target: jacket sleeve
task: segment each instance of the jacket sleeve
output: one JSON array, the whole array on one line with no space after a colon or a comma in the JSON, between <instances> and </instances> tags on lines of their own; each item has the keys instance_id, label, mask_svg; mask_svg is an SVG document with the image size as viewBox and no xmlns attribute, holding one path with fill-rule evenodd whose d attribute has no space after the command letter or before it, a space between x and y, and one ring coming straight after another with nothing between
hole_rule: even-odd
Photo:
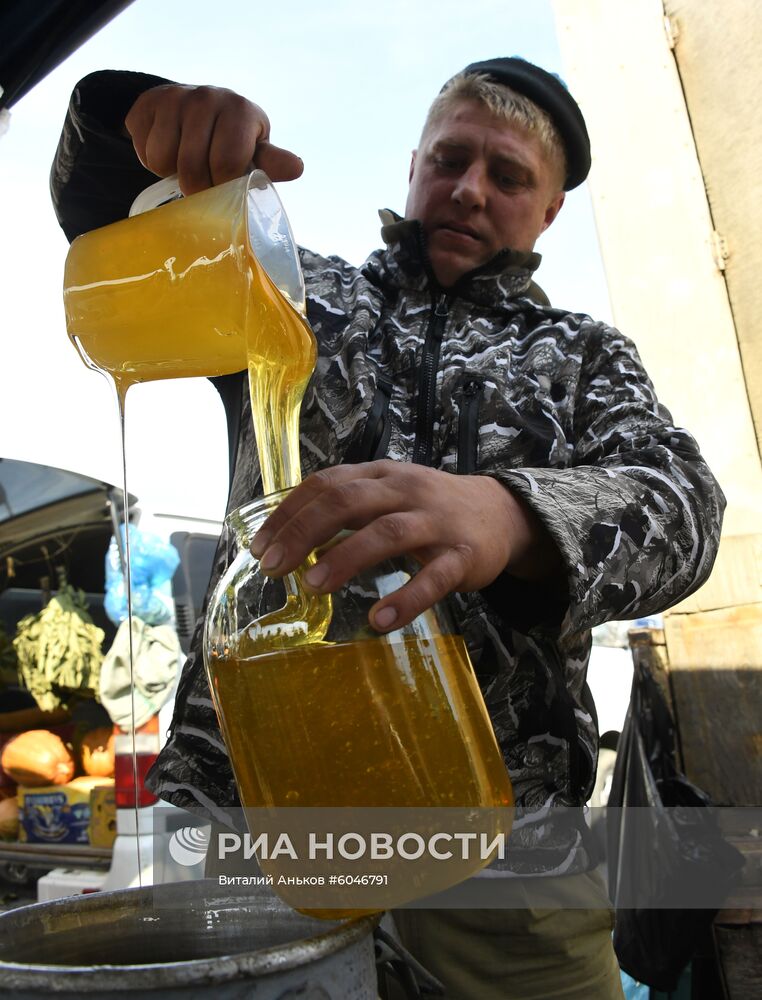
<instances>
[{"instance_id":1,"label":"jacket sleeve","mask_svg":"<svg viewBox=\"0 0 762 1000\"><path fill-rule=\"evenodd\" d=\"M124 119L137 97L147 89L170 82L163 78L140 73L121 71L100 71L83 78L74 89L52 166L50 181L52 199L57 218L69 241L83 233L126 217L136 196L158 178L139 163L130 139L123 131Z\"/></svg>"},{"instance_id":2,"label":"jacket sleeve","mask_svg":"<svg viewBox=\"0 0 762 1000\"><path fill-rule=\"evenodd\" d=\"M527 502L544 524L560 550L566 569L567 594L545 592L545 611L540 611L536 602L543 598L542 588L513 581L507 584L517 601L516 610L530 627L550 627L567 635L609 620L624 620L663 611L695 591L708 578L718 549L725 498L689 432L674 426L671 415L659 402L633 344L615 329L591 321L574 410L573 452L567 468L526 468L490 473ZM505 579L492 586L503 592L499 603L506 608ZM496 591L484 595L494 605Z\"/></svg>"}]
</instances>

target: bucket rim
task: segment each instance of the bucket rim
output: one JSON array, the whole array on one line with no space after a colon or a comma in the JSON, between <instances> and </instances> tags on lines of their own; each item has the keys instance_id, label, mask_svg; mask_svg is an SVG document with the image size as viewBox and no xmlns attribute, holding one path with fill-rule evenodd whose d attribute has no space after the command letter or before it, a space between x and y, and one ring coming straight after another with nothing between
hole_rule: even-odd
<instances>
[{"instance_id":1,"label":"bucket rim","mask_svg":"<svg viewBox=\"0 0 762 1000\"><path fill-rule=\"evenodd\" d=\"M23 963L0 960L0 996L7 991L41 989L53 993L92 993L107 990L129 993L148 988L163 988L220 984L239 979L248 979L291 970L329 957L369 937L381 918L380 912L336 922L326 921L326 930L288 942L254 950L235 952L212 957L160 963L79 965L48 963ZM42 908L54 923L57 911L68 911L73 897L63 899L33 904L0 914L0 933L4 922L29 920L30 925L38 921ZM156 887L151 886L138 889L99 892L83 899L80 904L91 912L112 907L130 893L130 900L145 901ZM220 896L227 902L254 905L256 898L239 892ZM199 882L184 884L199 886Z\"/></svg>"}]
</instances>

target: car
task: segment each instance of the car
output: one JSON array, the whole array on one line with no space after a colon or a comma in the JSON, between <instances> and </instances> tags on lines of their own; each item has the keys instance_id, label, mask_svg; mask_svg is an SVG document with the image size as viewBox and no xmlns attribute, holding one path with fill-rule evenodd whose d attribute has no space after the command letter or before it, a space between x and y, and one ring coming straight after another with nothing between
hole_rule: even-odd
<instances>
[{"instance_id":1,"label":"car","mask_svg":"<svg viewBox=\"0 0 762 1000\"><path fill-rule=\"evenodd\" d=\"M61 579L84 591L90 616L104 634L103 649L108 651L118 630L106 611L106 562L112 541L120 537L119 527L125 506L123 491L110 483L74 471L15 459L0 458L0 621L7 636L12 637L21 618L39 612L57 591ZM154 882L152 855L155 798L141 780L159 751L171 717L173 696L169 698L149 726L136 732L137 768L132 767L132 734L117 735L116 797L117 803L117 837L112 849L96 849L73 844L32 844L0 842L0 877L15 884L39 880L40 892L68 894L77 883L113 889ZM180 644L177 677L202 605L221 528L221 523L140 511L136 497L129 494L127 506L131 526L148 525L154 535L178 549L179 563L164 597ZM0 677L0 746L22 730L49 729L70 740L77 723L92 728L113 725L107 710L93 697L82 698L72 711L42 712L11 671ZM159 811L169 832L173 829L162 805ZM81 874L80 881L69 871L72 867Z\"/></svg>"}]
</instances>

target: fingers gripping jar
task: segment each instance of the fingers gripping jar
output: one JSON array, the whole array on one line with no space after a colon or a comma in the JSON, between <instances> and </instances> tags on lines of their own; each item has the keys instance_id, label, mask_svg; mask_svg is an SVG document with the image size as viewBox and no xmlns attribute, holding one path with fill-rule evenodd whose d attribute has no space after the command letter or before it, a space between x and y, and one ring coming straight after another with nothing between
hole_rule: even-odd
<instances>
[{"instance_id":1,"label":"fingers gripping jar","mask_svg":"<svg viewBox=\"0 0 762 1000\"><path fill-rule=\"evenodd\" d=\"M441 847L446 829L466 825L494 834L509 827L512 790L462 637L456 634L445 604L436 605L402 628L381 636L368 625L368 610L380 598L405 585L414 567L401 557L378 564L329 597L306 595L298 572L278 581L265 575L249 549L250 541L285 494L272 494L230 513L225 526L234 537L231 560L211 599L205 627L204 653L210 686L250 829L276 817L280 828L296 826L306 835L314 828L370 831L381 823L401 834L413 830L438 833ZM426 874L426 850L383 897L383 904L360 908L385 908L456 883L485 865L490 857L454 858L451 866L440 862ZM260 854L260 864L266 872L274 870ZM324 861L333 870L335 857Z\"/></svg>"}]
</instances>

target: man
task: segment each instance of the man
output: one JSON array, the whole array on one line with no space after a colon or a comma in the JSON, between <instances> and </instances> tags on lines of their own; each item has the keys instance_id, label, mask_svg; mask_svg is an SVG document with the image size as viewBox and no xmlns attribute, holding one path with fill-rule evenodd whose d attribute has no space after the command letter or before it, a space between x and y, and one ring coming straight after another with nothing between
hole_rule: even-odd
<instances>
[{"instance_id":1,"label":"man","mask_svg":"<svg viewBox=\"0 0 762 1000\"><path fill-rule=\"evenodd\" d=\"M309 318L319 343L318 366L304 400L300 425L304 479L252 541L264 569L277 577L300 565L307 553L346 527L355 533L323 555L305 578L315 592L329 592L385 555L411 553L422 567L411 581L372 607L369 620L380 633L399 627L448 594L468 647L525 821L515 833L506 863L490 872L493 889L526 875L582 909L542 908L527 895L525 910L404 912L397 923L416 956L446 983L448 998L608 998L621 995L609 939L611 927L581 823L560 822L552 809L579 810L591 790L597 751L596 723L585 680L592 625L662 610L694 590L711 571L724 501L692 438L660 406L631 342L603 323L550 306L531 278L539 263L533 244L561 210L565 191L583 182L590 165L588 136L578 107L558 79L521 59L498 59L466 67L434 101L412 162L405 219L383 212L385 249L372 254L362 269L302 250ZM277 180L298 177L302 161L271 143L269 121L261 109L229 91L178 86L135 74L95 74L76 89L52 176L54 202L68 236L119 218L153 175L177 172L186 195L243 173L253 161ZM200 662L198 633L180 685L170 739L151 775L155 790L180 806L202 807L221 822L238 800ZM217 379L231 428L231 510L261 492L244 377ZM226 560L221 549L213 580Z\"/></svg>"}]
</instances>

